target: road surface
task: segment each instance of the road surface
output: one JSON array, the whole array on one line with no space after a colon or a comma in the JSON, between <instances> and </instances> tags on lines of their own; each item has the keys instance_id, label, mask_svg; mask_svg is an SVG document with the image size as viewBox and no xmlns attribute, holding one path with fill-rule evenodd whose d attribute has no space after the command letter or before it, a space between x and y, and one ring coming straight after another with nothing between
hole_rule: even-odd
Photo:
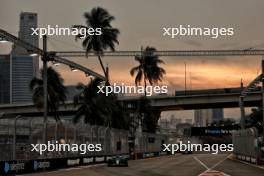
<instances>
[{"instance_id":1,"label":"road surface","mask_svg":"<svg viewBox=\"0 0 264 176\"><path fill-rule=\"evenodd\" d=\"M179 154L172 156L166 156L141 160L137 160L129 161L129 167L108 167L104 164L105 165L93 166L82 166L73 168L69 168L56 171L46 172L31 174L26 176L200 176L209 176L207 175L216 176L264 176L264 170L260 168L255 167L236 161L231 160L227 158L229 154L220 154L216 155L208 154L199 154L183 155Z\"/></svg>"}]
</instances>

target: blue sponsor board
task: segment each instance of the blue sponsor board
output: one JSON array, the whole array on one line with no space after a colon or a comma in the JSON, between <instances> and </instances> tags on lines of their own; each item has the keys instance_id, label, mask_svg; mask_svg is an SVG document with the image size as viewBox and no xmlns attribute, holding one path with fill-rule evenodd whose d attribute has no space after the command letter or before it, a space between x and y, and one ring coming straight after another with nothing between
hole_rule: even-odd
<instances>
[{"instance_id":1,"label":"blue sponsor board","mask_svg":"<svg viewBox=\"0 0 264 176\"><path fill-rule=\"evenodd\" d=\"M36 171L40 169L46 169L50 168L50 162L48 161L40 161L34 160L33 163L33 170Z\"/></svg>"},{"instance_id":2,"label":"blue sponsor board","mask_svg":"<svg viewBox=\"0 0 264 176\"><path fill-rule=\"evenodd\" d=\"M191 136L227 136L232 134L232 131L238 129L234 127L192 127L191 130Z\"/></svg>"},{"instance_id":3,"label":"blue sponsor board","mask_svg":"<svg viewBox=\"0 0 264 176\"><path fill-rule=\"evenodd\" d=\"M18 163L14 162L13 163L11 162L4 162L0 165L2 166L1 173L3 173L3 175L13 174L18 173L22 173L25 169L26 168L25 165L27 165L23 162L16 162Z\"/></svg>"},{"instance_id":4,"label":"blue sponsor board","mask_svg":"<svg viewBox=\"0 0 264 176\"><path fill-rule=\"evenodd\" d=\"M12 175L28 173L36 172L46 170L53 170L62 168L71 167L82 165L92 164L97 163L101 163L106 162L106 160L107 156L102 155L100 156L87 156L79 157L61 158L41 159L32 160L16 161L0 161L0 176ZM121 154L122 156L126 156L129 158L129 154ZM111 157L113 156L109 156L107 157Z\"/></svg>"}]
</instances>

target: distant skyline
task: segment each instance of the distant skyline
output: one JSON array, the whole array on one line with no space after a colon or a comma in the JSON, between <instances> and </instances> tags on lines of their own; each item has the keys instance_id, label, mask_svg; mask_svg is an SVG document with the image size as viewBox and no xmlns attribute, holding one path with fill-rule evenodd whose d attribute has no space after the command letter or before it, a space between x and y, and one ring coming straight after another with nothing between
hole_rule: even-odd
<instances>
[{"instance_id":1,"label":"distant skyline","mask_svg":"<svg viewBox=\"0 0 264 176\"><path fill-rule=\"evenodd\" d=\"M44 27L48 25L69 27L75 24L84 24L83 13L89 11L94 7L100 6L108 10L111 15L115 16L116 19L112 25L121 31L119 38L120 45L115 50L140 50L141 46L151 46L155 47L159 50L185 50L208 49L245 49L249 48L264 49L264 22L263 24L264 15L263 10L264 4L264 0L223 0L219 1L215 0L166 0L162 1L158 0L136 0L132 1L126 0L74 0L47 0L43 1L39 0L1 0L0 13L0 28L7 30L13 34L18 35L19 15L22 11L38 13L38 27ZM260 73L260 57L249 56L239 57L161 57L165 62L164 67L167 73L161 84L168 84L171 91L184 89L184 62L187 62L187 88L192 87L192 89L229 87L239 87L241 78L246 84ZM162 36L163 32L162 27L173 27L181 24L205 27L234 27L235 35L231 37L220 37L217 39L213 39L205 37L180 37L171 39ZM129 71L133 66L137 64L132 57L121 58L104 58L104 65L109 64L111 82L134 84L134 79L130 76ZM49 50L82 50L81 42L75 42L74 37L68 37L52 36L48 41L48 46ZM65 66L60 66L55 68L62 74L66 84L75 84L79 82L87 82L87 79L83 73L79 72L71 72L69 68ZM96 58L74 58L73 60L94 70L102 73L99 66ZM7 53L10 48L0 44L0 53Z\"/></svg>"}]
</instances>

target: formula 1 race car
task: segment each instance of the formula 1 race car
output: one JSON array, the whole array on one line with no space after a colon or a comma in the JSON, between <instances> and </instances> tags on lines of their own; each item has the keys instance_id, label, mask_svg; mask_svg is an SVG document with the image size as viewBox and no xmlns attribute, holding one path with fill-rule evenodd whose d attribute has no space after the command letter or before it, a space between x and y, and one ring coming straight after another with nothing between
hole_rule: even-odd
<instances>
[{"instance_id":1,"label":"formula 1 race car","mask_svg":"<svg viewBox=\"0 0 264 176\"><path fill-rule=\"evenodd\" d=\"M122 156L115 156L110 159L108 159L108 167L117 166L129 167L128 166L128 159Z\"/></svg>"}]
</instances>

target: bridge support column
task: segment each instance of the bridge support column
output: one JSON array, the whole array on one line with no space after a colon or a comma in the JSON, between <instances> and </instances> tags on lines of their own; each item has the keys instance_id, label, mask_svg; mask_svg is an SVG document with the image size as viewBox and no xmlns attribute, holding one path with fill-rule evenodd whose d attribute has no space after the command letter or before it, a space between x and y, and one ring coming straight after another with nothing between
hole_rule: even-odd
<instances>
[{"instance_id":1,"label":"bridge support column","mask_svg":"<svg viewBox=\"0 0 264 176\"><path fill-rule=\"evenodd\" d=\"M263 139L262 142L263 140L263 144L264 142L264 56L262 56L262 107L263 121L262 123L263 127L263 137L262 135Z\"/></svg>"},{"instance_id":2,"label":"bridge support column","mask_svg":"<svg viewBox=\"0 0 264 176\"><path fill-rule=\"evenodd\" d=\"M241 117L240 121L241 127L241 129L245 129L245 115L244 100L244 96L241 95L239 98L239 102Z\"/></svg>"}]
</instances>

